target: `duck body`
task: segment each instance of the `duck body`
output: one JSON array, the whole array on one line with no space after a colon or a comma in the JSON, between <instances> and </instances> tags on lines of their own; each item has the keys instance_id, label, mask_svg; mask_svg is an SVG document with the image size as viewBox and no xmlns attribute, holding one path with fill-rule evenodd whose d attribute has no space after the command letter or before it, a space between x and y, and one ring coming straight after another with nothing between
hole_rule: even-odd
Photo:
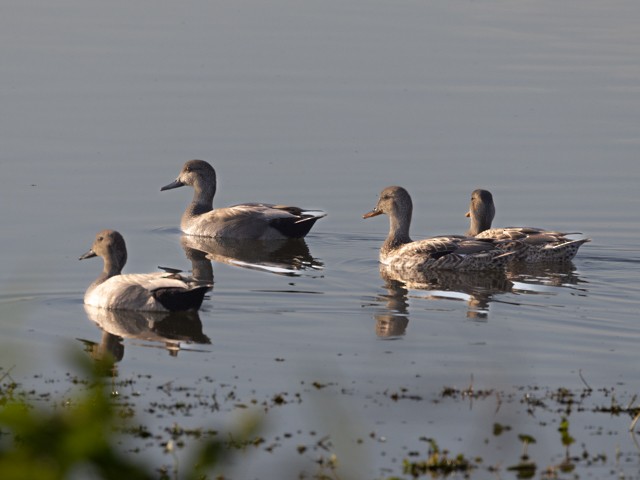
<instances>
[{"instance_id":1,"label":"duck body","mask_svg":"<svg viewBox=\"0 0 640 480\"><path fill-rule=\"evenodd\" d=\"M315 222L323 216L314 216L294 207L290 207L260 203L245 203L223 208L213 209L207 212L195 213L189 209L183 214L181 221L181 230L188 235L223 238L232 238L256 240L280 240L290 238L303 238L310 230Z\"/></svg>"},{"instance_id":2,"label":"duck body","mask_svg":"<svg viewBox=\"0 0 640 480\"><path fill-rule=\"evenodd\" d=\"M483 241L452 236L450 237L434 237L408 243L393 249L381 251L379 257L380 263L397 271L453 270L466 272L493 269L498 269L504 266L511 255L502 251L494 246L493 242Z\"/></svg>"},{"instance_id":3,"label":"duck body","mask_svg":"<svg viewBox=\"0 0 640 480\"><path fill-rule=\"evenodd\" d=\"M199 309L206 293L212 286L192 282L176 273L159 272L139 274L122 274L121 272L126 262L127 254L123 237L118 232L111 230L103 230L97 234L91 249L80 257L80 260L100 256L104 261L104 268L102 273L87 289L84 296L84 304L100 308L163 312L172 311L194 311Z\"/></svg>"},{"instance_id":4,"label":"duck body","mask_svg":"<svg viewBox=\"0 0 640 480\"><path fill-rule=\"evenodd\" d=\"M224 208L213 208L213 200L216 190L216 172L210 164L201 160L192 160L185 163L179 175L175 181L161 188L161 191L187 186L194 187L194 198L181 217L181 229L185 234L197 236L262 240L272 240L290 238L302 238L306 236L317 220L325 216L324 212L304 210L298 207L264 203L249 203L239 204Z\"/></svg>"},{"instance_id":5,"label":"duck body","mask_svg":"<svg viewBox=\"0 0 640 480\"><path fill-rule=\"evenodd\" d=\"M520 261L528 263L537 263L552 262L561 263L571 261L575 256L580 246L591 240L587 238L579 239L571 239L568 235L580 234L577 232L563 232L547 230L535 227L518 227L490 228L495 214L495 207L492 194L486 190L478 189L472 192L469 210L466 216L470 218L470 228L467 234L477 239L496 241L496 245L504 251L514 252L513 261Z\"/></svg>"},{"instance_id":6,"label":"duck body","mask_svg":"<svg viewBox=\"0 0 640 480\"><path fill-rule=\"evenodd\" d=\"M124 274L113 276L98 284L94 282L86 291L84 297L84 303L91 306L109 309L119 309L141 311L186 311L199 309L208 287L193 287L179 275L156 272L144 274Z\"/></svg>"},{"instance_id":7,"label":"duck body","mask_svg":"<svg viewBox=\"0 0 640 480\"><path fill-rule=\"evenodd\" d=\"M502 251L495 246L493 240L483 240L454 235L434 237L412 242L409 233L412 212L412 203L410 195L403 187L391 186L382 191L376 207L371 211L363 215L363 218L370 218L384 213L388 215L390 220L389 235L381 247L379 257L380 262L397 273L436 270L476 271L503 268L512 253Z\"/></svg>"}]
</instances>

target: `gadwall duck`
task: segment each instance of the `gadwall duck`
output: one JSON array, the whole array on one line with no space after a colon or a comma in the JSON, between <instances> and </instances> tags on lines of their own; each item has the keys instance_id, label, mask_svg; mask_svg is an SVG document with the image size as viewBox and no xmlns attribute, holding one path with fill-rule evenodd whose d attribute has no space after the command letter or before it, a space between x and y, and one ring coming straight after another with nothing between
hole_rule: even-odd
<instances>
[{"instance_id":1,"label":"gadwall duck","mask_svg":"<svg viewBox=\"0 0 640 480\"><path fill-rule=\"evenodd\" d=\"M472 192L469 210L466 215L470 220L470 228L466 234L478 239L493 239L497 241L497 246L505 251L515 251L514 260L531 263L542 262L567 262L574 258L580 246L591 240L587 238L573 240L566 235L580 234L580 232L563 232L551 231L533 227L519 227L491 228L492 222L495 215L495 207L492 194L488 190L477 189Z\"/></svg>"},{"instance_id":2,"label":"gadwall duck","mask_svg":"<svg viewBox=\"0 0 640 480\"><path fill-rule=\"evenodd\" d=\"M506 253L494 246L493 241L479 240L456 235L434 237L412 242L409 234L412 212L412 201L410 195L404 188L397 186L389 186L382 191L376 206L373 210L363 215L363 218L370 218L384 213L389 216L390 226L389 235L381 247L379 256L380 262L400 272L406 271L438 269L443 270L476 271L503 267L512 253Z\"/></svg>"},{"instance_id":3,"label":"gadwall duck","mask_svg":"<svg viewBox=\"0 0 640 480\"><path fill-rule=\"evenodd\" d=\"M185 234L200 236L268 240L288 238L302 238L307 234L318 219L327 215L323 212L307 211L298 207L260 203L252 203L240 204L224 208L213 209L213 199L216 192L216 172L210 164L201 160L192 160L185 163L179 175L175 181L161 188L161 191L172 189L187 185L194 187L194 197L181 218L181 229Z\"/></svg>"},{"instance_id":4,"label":"gadwall duck","mask_svg":"<svg viewBox=\"0 0 640 480\"><path fill-rule=\"evenodd\" d=\"M104 267L102 272L86 291L84 298L84 303L91 306L109 309L120 309L142 311L194 311L200 309L204 296L211 286L188 281L178 274L160 272L141 274L120 274L127 260L127 254L125 242L121 234L113 230L103 230L97 234L90 250L81 256L80 260L99 256L103 258Z\"/></svg>"}]
</instances>

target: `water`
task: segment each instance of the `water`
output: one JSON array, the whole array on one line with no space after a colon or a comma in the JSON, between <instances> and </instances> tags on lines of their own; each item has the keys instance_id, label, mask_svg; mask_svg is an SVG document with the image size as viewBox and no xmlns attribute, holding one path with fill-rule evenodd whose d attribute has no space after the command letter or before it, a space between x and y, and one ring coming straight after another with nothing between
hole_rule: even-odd
<instances>
[{"instance_id":1,"label":"water","mask_svg":"<svg viewBox=\"0 0 640 480\"><path fill-rule=\"evenodd\" d=\"M560 460L564 451L555 428L562 410L552 399L529 416L524 399L563 387L581 391L584 378L595 392L585 403L587 413L571 412L572 435L592 453L607 453L606 465L578 466L578 474L599 478L614 473L638 475L638 452L627 432L631 418L592 412L611 401L610 391L624 405L638 392L638 216L640 84L638 14L636 2L444 2L187 2L18 2L4 1L0 18L1 137L2 268L0 297L3 369L15 364L12 378L66 395L67 349L86 340L119 351L118 379L136 379L141 407L177 395L157 385L188 386L196 396L227 398L216 413L203 407L169 416L145 415L158 432L166 424L227 424L242 410L236 404L269 404L264 438L279 445L269 454L259 447L236 466L234 478L282 478L282 469L314 471L316 456L330 454L315 442L330 434L342 468L358 477L401 475L401 460L414 451L426 452L425 435L454 452L484 456L486 465L516 463L520 451L517 433L531 433L539 439L529 452L542 467ZM78 262L99 229L121 230L129 246L128 272L151 271L159 265L191 270L177 226L192 192L158 190L175 178L184 160L208 159L219 172L218 206L257 200L326 210L300 251L287 253L299 268L291 275L243 268L218 255L212 267L216 285L197 318L162 325L141 337L111 338L96 325L116 325L118 319L93 319L83 308L81 295L100 270L99 260ZM414 199L413 237L465 231L469 193L478 186L492 190L497 204L496 225L529 225L583 232L594 240L582 247L570 269L516 271L509 280L439 278L439 290L404 287L379 277L376 253L388 229L387 218L360 219L375 203L380 189L393 183L406 187ZM494 393L477 399L440 397L444 387L466 388ZM490 433L494 422L512 425L512 434L496 437ZM171 464L158 443L147 448L149 457ZM284 393L287 404L273 406L276 395ZM123 322L144 326L145 318Z\"/></svg>"}]
</instances>

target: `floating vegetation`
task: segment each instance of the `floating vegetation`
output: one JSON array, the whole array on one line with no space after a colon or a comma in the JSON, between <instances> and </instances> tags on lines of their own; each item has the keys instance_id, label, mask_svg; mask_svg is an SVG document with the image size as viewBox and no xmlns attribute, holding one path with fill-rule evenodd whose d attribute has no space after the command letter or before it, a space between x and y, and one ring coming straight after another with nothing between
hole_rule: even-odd
<instances>
[{"instance_id":1,"label":"floating vegetation","mask_svg":"<svg viewBox=\"0 0 640 480\"><path fill-rule=\"evenodd\" d=\"M463 454L459 454L452 457L447 450L440 450L436 440L431 438L423 438L424 441L428 442L429 446L426 460L420 461L410 461L406 459L403 462L403 473L408 474L415 478L428 474L432 477L441 475L446 476L455 472L469 473L475 466L474 462L466 458Z\"/></svg>"},{"instance_id":2,"label":"floating vegetation","mask_svg":"<svg viewBox=\"0 0 640 480\"><path fill-rule=\"evenodd\" d=\"M503 433L511 431L511 427L508 425L503 425L499 423L494 423L493 428L493 435L496 436L502 435Z\"/></svg>"},{"instance_id":3,"label":"floating vegetation","mask_svg":"<svg viewBox=\"0 0 640 480\"><path fill-rule=\"evenodd\" d=\"M48 409L37 403L41 398L36 392L19 390L19 384L10 379L8 371L0 379L0 478L9 479L50 480L77 477L79 472L91 473L91 478L141 480L178 477L175 470L165 466L155 469L149 466L140 458L119 447L123 435L145 440L151 439L162 440L162 436L156 436L144 424L133 425L134 416L129 405L121 405L103 381L104 360L99 365L79 360L85 378L73 377L70 383L84 388L58 405L52 403ZM163 443L167 454L185 446L184 437L193 436L198 440L198 444L191 444L195 461L180 474L185 478L205 478L206 472L229 459L233 450L260 443L257 436L258 422L254 417L246 417L235 429L227 431L225 439L219 439L214 431L185 429L176 424L166 432L171 439ZM175 475L166 476L171 469Z\"/></svg>"},{"instance_id":4,"label":"floating vegetation","mask_svg":"<svg viewBox=\"0 0 640 480\"><path fill-rule=\"evenodd\" d=\"M32 479L63 478L80 465L105 478L123 478L123 474L111 476L109 464L117 466L131 478L224 478L229 459L249 454L277 455L296 467L290 476L315 480L351 478L342 471L359 452L374 451L379 458L387 458L388 469L378 472L378 478L394 479L503 477L507 471L520 480L537 477L548 479L577 477L590 471L596 477L631 477L624 466L640 462L639 449L623 452L616 443L610 450L591 452L587 445L593 438L614 435L609 419L629 416L622 430L635 429L640 413L635 396L614 389L517 387L507 390L474 387L473 380L464 388L446 387L430 395L415 387L398 386L366 395L365 405L382 406L395 414L409 408L429 407L453 411L461 406L472 423L475 409L492 412L495 419L469 425L467 438L448 435L446 426L432 429L433 419L413 427L424 430L405 440L404 454L383 421L368 434L347 431L349 448L325 422L307 424L283 432L270 416L272 412L297 413L308 403L321 409L332 405L308 401L313 397L362 397L356 381L345 387L337 381L300 381L298 391L242 392L237 385L205 377L182 384L178 381L154 385L150 376L121 379L104 377L105 366L92 370L85 365L81 374L68 374L64 380L50 381L40 378L38 382L46 387L65 382L69 389L62 393L25 388L11 377L11 370L0 369L0 478L15 478L16 469L23 469ZM148 466L141 454L152 450L166 460ZM55 475L46 478L36 467L44 462ZM580 415L581 421L592 418L592 425L575 427L574 417ZM359 465L365 477L370 474L369 465ZM457 421L457 431L464 431L464 421ZM520 445L516 452L510 447Z\"/></svg>"},{"instance_id":5,"label":"floating vegetation","mask_svg":"<svg viewBox=\"0 0 640 480\"><path fill-rule=\"evenodd\" d=\"M518 439L522 442L523 450L518 464L508 467L507 470L517 472L517 478L524 479L532 478L535 474L537 467L536 463L531 460L528 454L528 445L537 443L533 436L525 434L519 434Z\"/></svg>"}]
</instances>

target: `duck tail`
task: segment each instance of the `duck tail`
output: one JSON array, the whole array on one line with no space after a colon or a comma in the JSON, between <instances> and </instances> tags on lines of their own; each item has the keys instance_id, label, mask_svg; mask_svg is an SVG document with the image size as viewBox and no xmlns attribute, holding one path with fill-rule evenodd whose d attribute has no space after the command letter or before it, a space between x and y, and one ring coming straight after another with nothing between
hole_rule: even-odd
<instances>
[{"instance_id":1,"label":"duck tail","mask_svg":"<svg viewBox=\"0 0 640 480\"><path fill-rule=\"evenodd\" d=\"M302 211L300 215L302 217L295 221L295 223L302 223L307 222L312 220L315 221L328 215L327 214L326 212L321 211L317 210L319 211Z\"/></svg>"},{"instance_id":2,"label":"duck tail","mask_svg":"<svg viewBox=\"0 0 640 480\"><path fill-rule=\"evenodd\" d=\"M559 244L552 247L554 250L557 249L563 249L573 245L574 246L579 247L585 243L592 241L589 237L584 239L574 240L569 240L565 242Z\"/></svg>"},{"instance_id":3,"label":"duck tail","mask_svg":"<svg viewBox=\"0 0 640 480\"><path fill-rule=\"evenodd\" d=\"M191 288L163 288L153 291L153 295L159 303L169 311L197 311L202 304L205 294L211 289L211 285L202 285Z\"/></svg>"}]
</instances>

